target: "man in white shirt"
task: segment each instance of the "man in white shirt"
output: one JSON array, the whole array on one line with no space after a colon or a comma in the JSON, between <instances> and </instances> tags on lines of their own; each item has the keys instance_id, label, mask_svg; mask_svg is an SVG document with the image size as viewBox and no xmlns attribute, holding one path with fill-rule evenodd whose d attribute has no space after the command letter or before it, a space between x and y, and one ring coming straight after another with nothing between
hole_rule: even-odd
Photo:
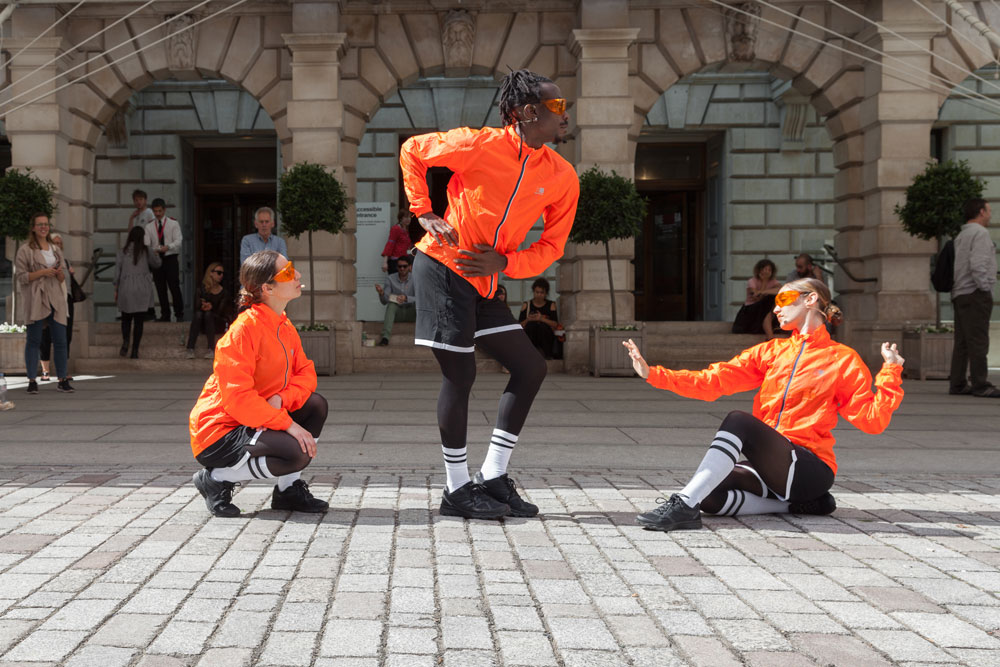
<instances>
[{"instance_id":1,"label":"man in white shirt","mask_svg":"<svg viewBox=\"0 0 1000 667\"><path fill-rule=\"evenodd\" d=\"M155 220L146 225L146 245L152 250L159 253L162 259L162 266L152 271L160 305L160 321L170 322L170 312L167 294L168 287L173 301L173 309L176 321L182 321L184 313L183 300L179 282L179 254L183 239L179 223L174 219L166 216L166 206L163 198L155 198L151 205Z\"/></svg>"},{"instance_id":2,"label":"man in white shirt","mask_svg":"<svg viewBox=\"0 0 1000 667\"><path fill-rule=\"evenodd\" d=\"M991 215L991 205L981 198L972 198L964 204L966 222L954 240L955 260L951 297L954 309L955 328L949 394L970 394L981 397L1000 398L1000 389L988 382L988 360L990 319L993 306L993 290L997 275L996 247L987 228Z\"/></svg>"}]
</instances>

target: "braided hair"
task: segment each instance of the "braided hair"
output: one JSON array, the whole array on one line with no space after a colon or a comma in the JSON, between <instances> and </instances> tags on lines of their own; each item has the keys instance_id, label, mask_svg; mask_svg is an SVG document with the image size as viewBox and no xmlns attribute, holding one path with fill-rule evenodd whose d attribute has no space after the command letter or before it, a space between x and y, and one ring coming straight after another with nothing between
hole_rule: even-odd
<instances>
[{"instance_id":1,"label":"braided hair","mask_svg":"<svg viewBox=\"0 0 1000 667\"><path fill-rule=\"evenodd\" d=\"M541 84L553 82L548 78L524 69L510 72L501 80L500 89L499 111L504 126L515 124L520 122L513 110L526 104L536 104L541 101Z\"/></svg>"}]
</instances>

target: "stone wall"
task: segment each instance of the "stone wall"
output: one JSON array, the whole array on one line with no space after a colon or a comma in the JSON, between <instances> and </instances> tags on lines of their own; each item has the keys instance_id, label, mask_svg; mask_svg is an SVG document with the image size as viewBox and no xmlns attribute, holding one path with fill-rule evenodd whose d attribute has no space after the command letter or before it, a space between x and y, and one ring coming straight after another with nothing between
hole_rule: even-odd
<instances>
[{"instance_id":1,"label":"stone wall","mask_svg":"<svg viewBox=\"0 0 1000 667\"><path fill-rule=\"evenodd\" d=\"M777 265L779 280L794 268L794 257L803 251L821 257L824 243L833 242L834 169L829 134L815 110L800 100L789 102L781 97L788 91L785 83L765 73L720 74L706 73L689 76L668 89L648 112L639 141L671 141L702 140L711 133L722 132L725 136L723 209L727 240L727 319L731 319L745 299L745 285L757 260L768 257ZM791 104L798 104L797 112L803 114L795 133L787 116Z\"/></svg>"}]
</instances>

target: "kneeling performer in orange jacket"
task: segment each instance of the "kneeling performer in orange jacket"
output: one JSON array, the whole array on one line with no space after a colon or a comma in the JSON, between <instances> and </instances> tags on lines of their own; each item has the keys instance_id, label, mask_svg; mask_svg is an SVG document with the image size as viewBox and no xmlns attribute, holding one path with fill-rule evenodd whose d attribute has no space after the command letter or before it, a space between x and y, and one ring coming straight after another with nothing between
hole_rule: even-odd
<instances>
[{"instance_id":1,"label":"kneeling performer in orange jacket","mask_svg":"<svg viewBox=\"0 0 1000 667\"><path fill-rule=\"evenodd\" d=\"M262 251L252 254L241 266L240 314L216 345L213 374L208 379L189 418L192 450L197 461L205 467L194 474L193 481L214 516L237 517L241 510L231 502L235 484L253 479L278 478L270 504L273 509L318 513L328 510L327 502L315 498L299 475L316 454L316 441L327 418L328 402L316 392L317 378L313 363L305 356L298 333L285 314L287 304L302 294L301 276L289 260L275 251Z\"/></svg>"},{"instance_id":2,"label":"kneeling performer in orange jacket","mask_svg":"<svg viewBox=\"0 0 1000 667\"><path fill-rule=\"evenodd\" d=\"M872 393L872 376L855 350L831 340L824 323L841 319L840 309L830 303L830 293L823 281L807 278L787 283L776 296L774 310L783 329L793 332L790 338L777 338L752 347L728 362L717 363L702 371L673 371L660 367L650 369L632 340L625 343L637 373L654 386L686 397L712 401L721 396L759 388L751 414L735 410L724 419L700 465L687 486L654 509L636 517L639 524L652 530L700 529L702 512L728 516L771 513L830 514L837 508L830 491L837 470L832 433L840 415L866 433L881 433L903 398L901 379L903 361L895 344L883 343L881 351L885 362L875 379L876 393Z\"/></svg>"}]
</instances>

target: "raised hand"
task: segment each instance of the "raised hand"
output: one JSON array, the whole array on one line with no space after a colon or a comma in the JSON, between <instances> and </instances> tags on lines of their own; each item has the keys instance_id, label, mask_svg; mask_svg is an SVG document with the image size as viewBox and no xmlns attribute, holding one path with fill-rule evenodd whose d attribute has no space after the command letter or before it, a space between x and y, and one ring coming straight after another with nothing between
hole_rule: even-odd
<instances>
[{"instance_id":1,"label":"raised hand","mask_svg":"<svg viewBox=\"0 0 1000 667\"><path fill-rule=\"evenodd\" d=\"M632 360L634 371L645 380L649 376L649 367L640 352L637 346L632 339L623 342L623 346L627 349L629 355Z\"/></svg>"},{"instance_id":2,"label":"raised hand","mask_svg":"<svg viewBox=\"0 0 1000 667\"><path fill-rule=\"evenodd\" d=\"M903 366L905 359L899 354L896 343L883 342L881 348L881 352L883 359L887 363Z\"/></svg>"}]
</instances>

